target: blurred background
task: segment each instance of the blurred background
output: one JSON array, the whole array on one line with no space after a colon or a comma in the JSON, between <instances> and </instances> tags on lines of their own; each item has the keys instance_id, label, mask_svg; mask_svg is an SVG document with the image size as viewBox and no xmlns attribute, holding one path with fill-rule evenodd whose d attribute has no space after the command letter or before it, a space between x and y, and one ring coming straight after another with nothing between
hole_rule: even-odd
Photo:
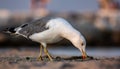
<instances>
[{"instance_id":1,"label":"blurred background","mask_svg":"<svg viewBox=\"0 0 120 69\"><path fill-rule=\"evenodd\" d=\"M120 56L120 50L119 52L120 46L120 11L119 13L120 7L120 0L23 0L1 0L0 3L0 46L1 48L8 47L30 47L37 47L39 51L39 44L23 37L18 37L4 32L5 29L8 28L12 27L16 27L24 23L28 23L33 20L37 18L40 18L47 15L57 16L65 18L67 20L78 30L85 36L87 43L87 50L91 52L90 54L94 55L102 54L104 53L103 57L104 56L107 54L111 54L109 55L110 57L112 53L112 56ZM49 45L50 49L54 49L51 47L55 47L57 48L53 51L51 50L51 53L55 54L54 51L58 48L56 47L60 46L62 50L66 48L66 49L70 48L71 49L68 49L72 51L73 47L71 43L65 39L60 42L55 44L52 45L54 46L50 46ZM96 52L96 49L100 49L101 52ZM78 50L71 54L74 55L74 53L78 53ZM93 52L92 48L93 49L96 48ZM105 50L107 49L108 51Z\"/></svg>"}]
</instances>

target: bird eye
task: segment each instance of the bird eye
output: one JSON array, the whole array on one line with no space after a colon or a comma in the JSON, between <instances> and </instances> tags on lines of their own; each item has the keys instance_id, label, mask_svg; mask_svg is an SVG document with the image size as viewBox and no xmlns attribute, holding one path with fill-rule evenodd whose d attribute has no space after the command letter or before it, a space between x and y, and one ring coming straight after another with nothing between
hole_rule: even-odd
<instances>
[{"instance_id":1,"label":"bird eye","mask_svg":"<svg viewBox=\"0 0 120 69\"><path fill-rule=\"evenodd\" d=\"M84 44L85 43L81 43L82 47Z\"/></svg>"}]
</instances>

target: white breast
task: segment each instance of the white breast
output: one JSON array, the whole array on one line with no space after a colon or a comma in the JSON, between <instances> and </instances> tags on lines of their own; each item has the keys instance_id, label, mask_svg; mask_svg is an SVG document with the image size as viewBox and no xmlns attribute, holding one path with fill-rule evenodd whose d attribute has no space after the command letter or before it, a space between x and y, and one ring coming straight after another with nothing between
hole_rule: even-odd
<instances>
[{"instance_id":1,"label":"white breast","mask_svg":"<svg viewBox=\"0 0 120 69\"><path fill-rule=\"evenodd\" d=\"M29 38L33 40L34 41L39 42L42 43L40 42L50 43L54 43L59 41L62 40L62 36L61 38L58 33L57 33L51 29L45 31L44 32L36 33L30 36Z\"/></svg>"}]
</instances>

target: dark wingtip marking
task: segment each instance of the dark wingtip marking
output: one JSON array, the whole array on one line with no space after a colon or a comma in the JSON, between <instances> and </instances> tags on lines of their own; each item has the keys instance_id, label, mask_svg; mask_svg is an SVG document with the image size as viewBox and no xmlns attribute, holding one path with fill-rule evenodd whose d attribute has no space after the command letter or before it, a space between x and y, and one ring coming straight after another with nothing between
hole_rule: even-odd
<instances>
[{"instance_id":1,"label":"dark wingtip marking","mask_svg":"<svg viewBox=\"0 0 120 69\"><path fill-rule=\"evenodd\" d=\"M24 24L20 27L22 28L28 26L28 24Z\"/></svg>"},{"instance_id":2,"label":"dark wingtip marking","mask_svg":"<svg viewBox=\"0 0 120 69\"><path fill-rule=\"evenodd\" d=\"M10 28L8 28L8 31L12 32L10 33L15 33L17 31L13 30L16 28L14 27Z\"/></svg>"}]
</instances>

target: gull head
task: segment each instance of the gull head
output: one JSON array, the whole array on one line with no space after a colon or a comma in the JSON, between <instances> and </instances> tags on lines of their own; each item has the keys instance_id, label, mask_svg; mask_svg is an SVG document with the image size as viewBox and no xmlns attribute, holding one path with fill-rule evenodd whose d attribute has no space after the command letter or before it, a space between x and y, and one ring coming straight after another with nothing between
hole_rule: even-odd
<instances>
[{"instance_id":1,"label":"gull head","mask_svg":"<svg viewBox=\"0 0 120 69\"><path fill-rule=\"evenodd\" d=\"M87 58L86 49L86 41L84 37L82 36L81 35L80 43L79 47L78 47L82 54L82 58L84 59Z\"/></svg>"}]
</instances>

